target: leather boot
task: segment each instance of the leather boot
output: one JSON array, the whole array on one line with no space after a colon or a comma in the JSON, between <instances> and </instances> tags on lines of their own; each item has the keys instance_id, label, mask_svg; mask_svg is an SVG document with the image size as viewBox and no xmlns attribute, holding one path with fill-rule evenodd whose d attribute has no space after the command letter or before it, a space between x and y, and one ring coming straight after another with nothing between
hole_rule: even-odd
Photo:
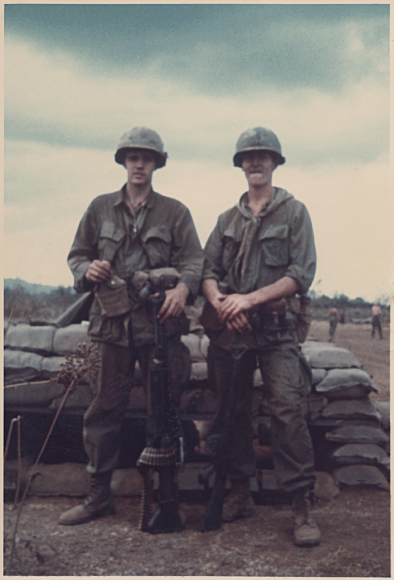
<instances>
[{"instance_id":1,"label":"leather boot","mask_svg":"<svg viewBox=\"0 0 394 580\"><path fill-rule=\"evenodd\" d=\"M76 525L84 523L101 516L110 515L114 514L115 510L111 493L110 486L112 471L103 473L91 474L90 487L90 492L82 504L78 505L63 513L59 518L58 523L64 525Z\"/></svg>"},{"instance_id":2,"label":"leather boot","mask_svg":"<svg viewBox=\"0 0 394 580\"><path fill-rule=\"evenodd\" d=\"M244 478L240 479L232 480L232 487L230 492L223 503L222 520L224 522L230 522L240 518L250 517L255 515L255 505L251 495L249 478Z\"/></svg>"},{"instance_id":3,"label":"leather boot","mask_svg":"<svg viewBox=\"0 0 394 580\"><path fill-rule=\"evenodd\" d=\"M321 535L318 527L312 516L311 511L310 490L304 488L293 493L293 502L292 507L294 515L294 543L298 546L315 546L319 544L321 540Z\"/></svg>"}]
</instances>

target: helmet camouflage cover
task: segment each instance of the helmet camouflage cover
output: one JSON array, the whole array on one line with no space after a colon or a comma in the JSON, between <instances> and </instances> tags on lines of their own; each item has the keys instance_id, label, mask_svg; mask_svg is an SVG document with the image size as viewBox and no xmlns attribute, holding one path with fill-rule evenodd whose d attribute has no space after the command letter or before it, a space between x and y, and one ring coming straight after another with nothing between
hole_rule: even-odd
<instances>
[{"instance_id":1,"label":"helmet camouflage cover","mask_svg":"<svg viewBox=\"0 0 394 580\"><path fill-rule=\"evenodd\" d=\"M278 165L285 164L285 159L282 155L281 146L277 136L270 130L260 127L249 129L242 133L239 138L236 145L236 152L233 158L234 167L242 167L242 154L251 151L261 150L271 152Z\"/></svg>"},{"instance_id":2,"label":"helmet camouflage cover","mask_svg":"<svg viewBox=\"0 0 394 580\"><path fill-rule=\"evenodd\" d=\"M156 168L160 168L165 166L168 155L164 151L164 145L158 133L146 127L135 127L122 136L115 155L115 161L120 164L124 164L124 161L127 151L134 148L141 149L146 149L154 152L156 160Z\"/></svg>"}]
</instances>

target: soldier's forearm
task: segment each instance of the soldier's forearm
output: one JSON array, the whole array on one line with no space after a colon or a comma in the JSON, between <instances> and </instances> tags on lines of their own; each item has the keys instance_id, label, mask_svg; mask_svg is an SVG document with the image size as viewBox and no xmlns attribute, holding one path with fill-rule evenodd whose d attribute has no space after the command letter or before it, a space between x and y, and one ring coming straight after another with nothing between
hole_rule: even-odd
<instances>
[{"instance_id":1,"label":"soldier's forearm","mask_svg":"<svg viewBox=\"0 0 394 580\"><path fill-rule=\"evenodd\" d=\"M276 282L272 284L259 289L249 294L250 302L251 300L252 307L269 302L273 300L277 300L293 294L298 291L299 287L297 282L295 279L288 276L284 276Z\"/></svg>"},{"instance_id":2,"label":"soldier's forearm","mask_svg":"<svg viewBox=\"0 0 394 580\"><path fill-rule=\"evenodd\" d=\"M202 282L202 292L205 298L213 305L222 295L219 290L218 283L215 279L204 279Z\"/></svg>"}]
</instances>

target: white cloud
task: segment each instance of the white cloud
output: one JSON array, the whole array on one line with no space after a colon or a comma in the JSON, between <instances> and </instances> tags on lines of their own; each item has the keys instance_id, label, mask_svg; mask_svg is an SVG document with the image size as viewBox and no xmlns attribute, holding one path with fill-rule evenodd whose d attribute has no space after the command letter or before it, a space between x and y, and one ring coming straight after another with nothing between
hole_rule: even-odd
<instances>
[{"instance_id":1,"label":"white cloud","mask_svg":"<svg viewBox=\"0 0 394 580\"><path fill-rule=\"evenodd\" d=\"M12 142L8 145L7 165L12 177L6 192L10 202L6 210L5 277L19 277L31 282L56 285L71 285L73 280L66 264L66 258L80 218L91 200L98 194L113 191L122 186L125 180L125 170L113 162L113 151L98 151L58 148L40 144ZM278 169L274 175L274 184L286 188L308 206L314 226L318 256L318 269L315 281L322 280L319 290L330 295L343 292L352 298L360 296L372 301L378 294L388 290L392 221L392 204L389 189L387 159L375 163L342 167L323 165L307 171L284 166ZM201 161L179 162L170 159L168 166L154 174L154 187L159 192L181 200L191 211L203 245L215 224L219 213L235 204L246 187L242 171L231 166Z\"/></svg>"},{"instance_id":2,"label":"white cloud","mask_svg":"<svg viewBox=\"0 0 394 580\"><path fill-rule=\"evenodd\" d=\"M176 83L145 70L136 69L123 79L88 74L62 53L43 53L33 46L12 38L7 44L6 57L6 116L11 137L16 129L20 139L25 131L29 138L39 138L58 143L76 143L101 149L114 145L124 131L136 124L147 124L160 132L171 155L184 159L196 157L220 160L231 159L236 139L240 132L251 126L261 125L273 128L281 139L285 154L293 165L313 165L322 157L342 163L350 159L368 161L387 149L388 139L388 90L371 76L336 93L324 93L316 90L300 89L285 92L271 89L234 96L230 95L214 98L194 93L181 82Z\"/></svg>"}]
</instances>

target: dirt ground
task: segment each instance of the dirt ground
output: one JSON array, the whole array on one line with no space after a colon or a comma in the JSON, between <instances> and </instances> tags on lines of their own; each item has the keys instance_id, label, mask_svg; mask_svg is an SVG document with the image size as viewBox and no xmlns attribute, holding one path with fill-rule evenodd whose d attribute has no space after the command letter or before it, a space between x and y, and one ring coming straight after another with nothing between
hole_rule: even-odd
<instances>
[{"instance_id":1,"label":"dirt ground","mask_svg":"<svg viewBox=\"0 0 394 580\"><path fill-rule=\"evenodd\" d=\"M314 513L322 533L322 544L313 548L298 548L292 544L292 518L289 506L257 505L255 517L223 525L220 530L203 534L199 531L201 519L205 509L205 503L182 502L181 507L185 520L185 529L182 533L152 536L138 531L139 498L115 498L116 514L74 527L59 526L56 522L60 513L78 503L79 499L63 497L53 498L29 497L23 507L17 533L12 565L10 570L10 551L17 513L9 503L4 506L4 575L31 576L199 576L346 577L391 577L390 562L390 494L376 489L342 489L337 497L329 501L315 501ZM371 340L369 325L355 325L347 324L336 327L335 343L352 351L382 391L376 398L383 401L389 400L389 327L383 328L384 340ZM328 334L328 322L313 321L309 336L326 342Z\"/></svg>"},{"instance_id":2,"label":"dirt ground","mask_svg":"<svg viewBox=\"0 0 394 580\"><path fill-rule=\"evenodd\" d=\"M339 577L390 577L389 493L383 491L362 489L357 491L342 490L338 496L329 502L315 503L315 516L322 533L322 544L313 548L299 548L293 545L291 512L288 506L256 506L257 513L254 517L223 525L220 530L204 533L198 531L205 505L182 503L182 509L186 518L186 529L181 533L154 536L138 531L139 498L116 498L117 514L74 527L66 527L55 524L60 512L76 504L78 500L67 498L29 498L22 512L12 571L9 568L9 554L16 512L7 505L5 512L5 575L64 576L130 576L134 575L157 576L252 576Z\"/></svg>"}]
</instances>

